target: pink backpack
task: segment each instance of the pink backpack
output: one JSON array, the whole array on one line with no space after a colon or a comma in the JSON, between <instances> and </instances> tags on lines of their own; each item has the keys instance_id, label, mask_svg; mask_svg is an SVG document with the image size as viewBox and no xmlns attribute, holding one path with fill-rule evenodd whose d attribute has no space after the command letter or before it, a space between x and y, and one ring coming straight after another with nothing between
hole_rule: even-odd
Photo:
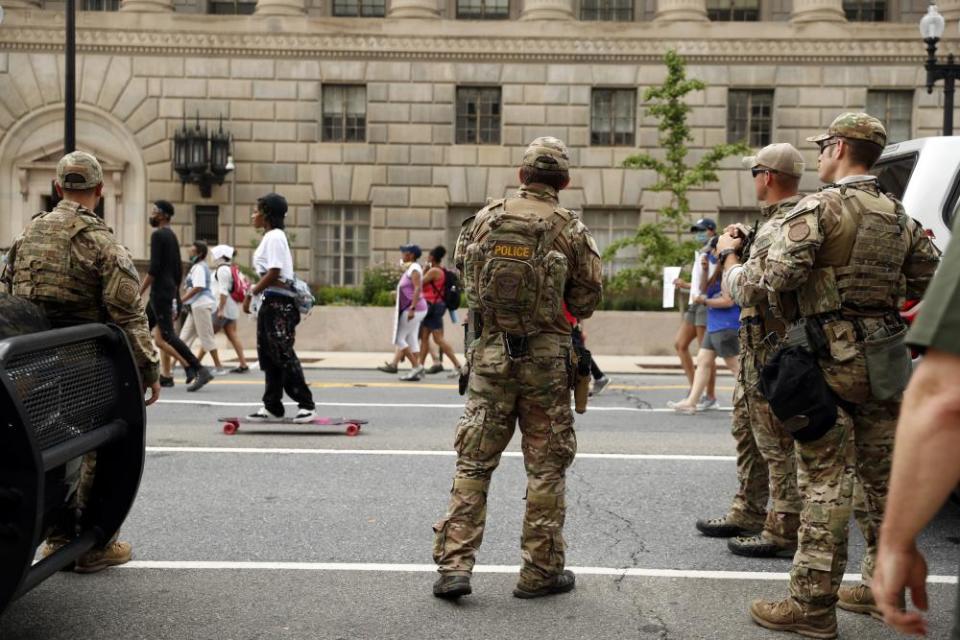
<instances>
[{"instance_id":1,"label":"pink backpack","mask_svg":"<svg viewBox=\"0 0 960 640\"><path fill-rule=\"evenodd\" d=\"M236 264L230 263L230 268L231 276L233 284L230 293L230 297L235 301L239 303L243 302L247 292L250 288L250 284L246 277L242 274Z\"/></svg>"}]
</instances>

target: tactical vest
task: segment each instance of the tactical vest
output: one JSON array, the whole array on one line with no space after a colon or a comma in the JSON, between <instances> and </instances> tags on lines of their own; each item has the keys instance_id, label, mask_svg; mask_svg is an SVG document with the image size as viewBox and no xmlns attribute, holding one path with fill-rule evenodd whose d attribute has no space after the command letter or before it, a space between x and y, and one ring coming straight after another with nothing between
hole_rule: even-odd
<instances>
[{"instance_id":1,"label":"tactical vest","mask_svg":"<svg viewBox=\"0 0 960 640\"><path fill-rule=\"evenodd\" d=\"M89 230L108 229L103 223L90 212L80 213L72 207L61 202L52 212L42 213L35 217L27 227L15 255L12 294L47 307L60 309L69 308L74 316L97 319L101 308L100 281L96 271L77 264L72 245L76 236Z\"/></svg>"},{"instance_id":2,"label":"tactical vest","mask_svg":"<svg viewBox=\"0 0 960 640\"><path fill-rule=\"evenodd\" d=\"M764 264L769 250L777 236L785 212L793 208L800 201L800 196L796 196L771 206L766 220L760 225L750 246L748 255L743 257L744 262L752 259L759 260ZM741 306L741 319L758 318L764 336L772 330L781 333L785 330L783 323L777 318L768 301L754 306Z\"/></svg>"},{"instance_id":3,"label":"tactical vest","mask_svg":"<svg viewBox=\"0 0 960 640\"><path fill-rule=\"evenodd\" d=\"M905 234L906 217L901 204L872 189L840 186L839 190L843 211L836 231L826 238L817 254L810 277L796 292L800 315L807 317L824 313L843 311L851 315L879 316L896 309L901 282L901 269L909 249Z\"/></svg>"},{"instance_id":4,"label":"tactical vest","mask_svg":"<svg viewBox=\"0 0 960 640\"><path fill-rule=\"evenodd\" d=\"M470 304L483 315L485 331L521 336L532 336L538 334L561 314L568 264L566 256L553 246L565 227L575 219L571 212L543 201L524 199L510 199L493 202L477 218L479 232L466 247L464 269Z\"/></svg>"}]
</instances>

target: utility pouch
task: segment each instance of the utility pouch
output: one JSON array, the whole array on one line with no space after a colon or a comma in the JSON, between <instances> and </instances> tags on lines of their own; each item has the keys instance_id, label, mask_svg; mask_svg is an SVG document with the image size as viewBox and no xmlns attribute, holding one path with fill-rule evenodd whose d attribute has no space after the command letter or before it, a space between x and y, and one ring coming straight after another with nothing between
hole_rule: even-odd
<instances>
[{"instance_id":1,"label":"utility pouch","mask_svg":"<svg viewBox=\"0 0 960 640\"><path fill-rule=\"evenodd\" d=\"M910 354L905 344L906 326L897 329L887 328L879 330L864 341L867 372L873 397L881 401L893 400L899 398L907 386L912 370L912 364Z\"/></svg>"},{"instance_id":2,"label":"utility pouch","mask_svg":"<svg viewBox=\"0 0 960 640\"><path fill-rule=\"evenodd\" d=\"M574 390L575 410L578 414L582 414L586 412L589 397L590 375L592 356L591 352L585 348L581 347L575 348L576 358L576 362L574 380Z\"/></svg>"},{"instance_id":3,"label":"utility pouch","mask_svg":"<svg viewBox=\"0 0 960 640\"><path fill-rule=\"evenodd\" d=\"M828 386L814 354L801 346L794 345L784 347L775 353L761 371L760 380L761 391L768 401L773 412L793 438L802 442L814 441L826 434L836 423L838 414L836 398Z\"/></svg>"},{"instance_id":4,"label":"utility pouch","mask_svg":"<svg viewBox=\"0 0 960 640\"><path fill-rule=\"evenodd\" d=\"M464 365L461 371L458 382L458 392L460 396L464 396L466 393L469 385L470 369L471 368L469 363Z\"/></svg>"}]
</instances>

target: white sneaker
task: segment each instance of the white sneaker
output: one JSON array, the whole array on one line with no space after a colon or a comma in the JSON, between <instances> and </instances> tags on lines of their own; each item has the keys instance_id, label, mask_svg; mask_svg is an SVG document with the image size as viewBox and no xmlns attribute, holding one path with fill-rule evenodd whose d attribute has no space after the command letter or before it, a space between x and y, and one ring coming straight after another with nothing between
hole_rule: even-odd
<instances>
[{"instance_id":1,"label":"white sneaker","mask_svg":"<svg viewBox=\"0 0 960 640\"><path fill-rule=\"evenodd\" d=\"M273 421L282 420L284 416L273 414L264 407L262 407L257 411L248 415L246 420L255 421Z\"/></svg>"},{"instance_id":2,"label":"white sneaker","mask_svg":"<svg viewBox=\"0 0 960 640\"><path fill-rule=\"evenodd\" d=\"M700 400L696 405L697 411L702 411L719 408L718 402L716 398L710 398L706 396L702 396Z\"/></svg>"},{"instance_id":3,"label":"white sneaker","mask_svg":"<svg viewBox=\"0 0 960 640\"><path fill-rule=\"evenodd\" d=\"M226 375L227 374L227 370L221 367L222 368L217 368L213 370L213 374L217 377Z\"/></svg>"},{"instance_id":4,"label":"white sneaker","mask_svg":"<svg viewBox=\"0 0 960 640\"><path fill-rule=\"evenodd\" d=\"M597 396L601 394L606 387L610 382L609 376L604 375L601 378L594 381L592 391L590 392L590 396Z\"/></svg>"},{"instance_id":5,"label":"white sneaker","mask_svg":"<svg viewBox=\"0 0 960 640\"><path fill-rule=\"evenodd\" d=\"M399 378L402 381L420 381L424 374L424 368L420 366L411 371L411 372Z\"/></svg>"},{"instance_id":6,"label":"white sneaker","mask_svg":"<svg viewBox=\"0 0 960 640\"><path fill-rule=\"evenodd\" d=\"M297 414L293 419L293 422L302 424L312 422L316 418L316 414L315 410L300 409Z\"/></svg>"}]
</instances>

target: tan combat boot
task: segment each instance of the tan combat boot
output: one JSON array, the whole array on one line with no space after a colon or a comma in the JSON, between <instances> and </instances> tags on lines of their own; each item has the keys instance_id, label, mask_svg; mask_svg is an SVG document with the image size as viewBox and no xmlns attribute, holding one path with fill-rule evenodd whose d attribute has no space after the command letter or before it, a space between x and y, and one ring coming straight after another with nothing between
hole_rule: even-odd
<instances>
[{"instance_id":1,"label":"tan combat boot","mask_svg":"<svg viewBox=\"0 0 960 640\"><path fill-rule=\"evenodd\" d=\"M74 571L80 573L94 573L112 566L124 564L130 561L132 557L132 544L125 542L115 541L100 549L94 549L81 556L75 563Z\"/></svg>"},{"instance_id":2,"label":"tan combat boot","mask_svg":"<svg viewBox=\"0 0 960 640\"><path fill-rule=\"evenodd\" d=\"M837 629L835 608L829 607L814 609L789 597L784 600L775 602L759 600L754 601L750 608L751 617L759 625L771 630L792 632L807 637L825 640L831 640L837 638Z\"/></svg>"},{"instance_id":3,"label":"tan combat boot","mask_svg":"<svg viewBox=\"0 0 960 640\"><path fill-rule=\"evenodd\" d=\"M847 611L869 615L874 618L879 620L883 620L883 616L872 594L871 588L862 583L852 587L840 587L838 593L838 606Z\"/></svg>"}]
</instances>

